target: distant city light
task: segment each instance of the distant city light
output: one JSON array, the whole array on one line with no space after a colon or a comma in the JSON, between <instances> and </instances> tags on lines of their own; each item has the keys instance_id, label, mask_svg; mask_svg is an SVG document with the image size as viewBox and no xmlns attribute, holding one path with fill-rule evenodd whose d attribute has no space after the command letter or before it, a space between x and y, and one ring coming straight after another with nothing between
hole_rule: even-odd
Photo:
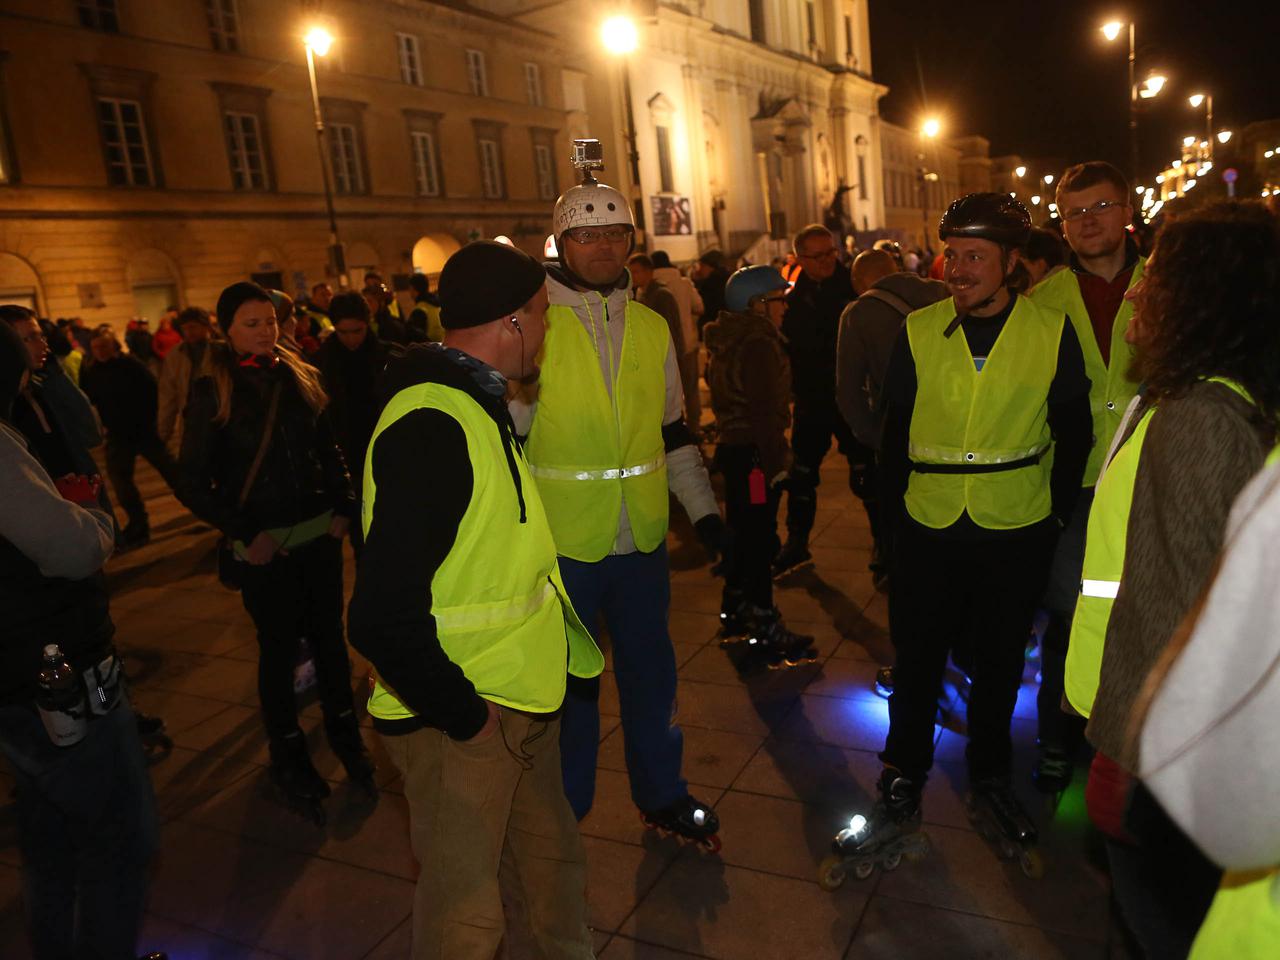
<instances>
[{"instance_id":1,"label":"distant city light","mask_svg":"<svg viewBox=\"0 0 1280 960\"><path fill-rule=\"evenodd\" d=\"M1217 139L1220 144L1226 144L1231 138L1234 133L1230 130L1222 130L1217 135Z\"/></svg>"},{"instance_id":2,"label":"distant city light","mask_svg":"<svg viewBox=\"0 0 1280 960\"><path fill-rule=\"evenodd\" d=\"M1054 181L1054 176L1051 174L1047 174L1043 176L1043 181L1046 186L1051 185Z\"/></svg>"},{"instance_id":3,"label":"distant city light","mask_svg":"<svg viewBox=\"0 0 1280 960\"><path fill-rule=\"evenodd\" d=\"M498 235L494 237L495 242L514 247L513 241L507 235Z\"/></svg>"},{"instance_id":4,"label":"distant city light","mask_svg":"<svg viewBox=\"0 0 1280 960\"><path fill-rule=\"evenodd\" d=\"M1125 27L1125 23L1118 21L1113 21L1107 23L1100 28L1105 37L1109 41L1114 41Z\"/></svg>"},{"instance_id":5,"label":"distant city light","mask_svg":"<svg viewBox=\"0 0 1280 960\"><path fill-rule=\"evenodd\" d=\"M1193 136L1185 136L1182 142L1184 147L1190 147L1194 145L1197 139Z\"/></svg>"},{"instance_id":6,"label":"distant city light","mask_svg":"<svg viewBox=\"0 0 1280 960\"><path fill-rule=\"evenodd\" d=\"M1187 98L1192 108L1199 108L1205 100L1205 95L1198 93Z\"/></svg>"},{"instance_id":7,"label":"distant city light","mask_svg":"<svg viewBox=\"0 0 1280 960\"><path fill-rule=\"evenodd\" d=\"M941 130L941 122L936 118L927 118L922 125L921 131L926 138L934 138L938 136Z\"/></svg>"},{"instance_id":8,"label":"distant city light","mask_svg":"<svg viewBox=\"0 0 1280 960\"><path fill-rule=\"evenodd\" d=\"M1014 171L1016 177L1021 178L1026 175L1027 170L1026 166L1021 165L1016 167Z\"/></svg>"},{"instance_id":9,"label":"distant city light","mask_svg":"<svg viewBox=\"0 0 1280 960\"><path fill-rule=\"evenodd\" d=\"M1032 195L1031 200L1032 204L1038 206L1041 202L1042 198L1038 195Z\"/></svg>"}]
</instances>

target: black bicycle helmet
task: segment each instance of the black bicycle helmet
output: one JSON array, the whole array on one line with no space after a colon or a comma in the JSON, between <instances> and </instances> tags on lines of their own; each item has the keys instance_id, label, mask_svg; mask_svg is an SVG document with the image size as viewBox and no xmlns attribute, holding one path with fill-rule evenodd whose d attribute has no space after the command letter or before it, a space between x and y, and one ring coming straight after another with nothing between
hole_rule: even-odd
<instances>
[{"instance_id":1,"label":"black bicycle helmet","mask_svg":"<svg viewBox=\"0 0 1280 960\"><path fill-rule=\"evenodd\" d=\"M1030 215L1023 204L1007 194L990 192L970 194L953 201L939 223L939 238L944 241L951 236L979 238L991 241L1007 248L1023 248L1028 241L1032 224Z\"/></svg>"}]
</instances>

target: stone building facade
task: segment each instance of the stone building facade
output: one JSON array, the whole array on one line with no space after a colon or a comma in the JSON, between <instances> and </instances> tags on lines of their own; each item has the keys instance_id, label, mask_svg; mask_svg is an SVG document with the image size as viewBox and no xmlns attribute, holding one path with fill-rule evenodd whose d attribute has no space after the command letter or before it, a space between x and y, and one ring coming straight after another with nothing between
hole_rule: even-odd
<instances>
[{"instance_id":1,"label":"stone building facade","mask_svg":"<svg viewBox=\"0 0 1280 960\"><path fill-rule=\"evenodd\" d=\"M135 314L155 319L166 304L210 306L224 284L251 276L291 292L329 278L328 228L303 37L315 25L334 35L332 51L318 62L318 90L327 133L339 233L353 285L374 268L387 277L439 270L446 256L469 238L504 234L531 251L541 251L553 201L568 179L570 113L565 104L565 45L555 35L474 7L410 0L0 0L0 301L27 302L44 314L122 325Z\"/></svg>"}]
</instances>

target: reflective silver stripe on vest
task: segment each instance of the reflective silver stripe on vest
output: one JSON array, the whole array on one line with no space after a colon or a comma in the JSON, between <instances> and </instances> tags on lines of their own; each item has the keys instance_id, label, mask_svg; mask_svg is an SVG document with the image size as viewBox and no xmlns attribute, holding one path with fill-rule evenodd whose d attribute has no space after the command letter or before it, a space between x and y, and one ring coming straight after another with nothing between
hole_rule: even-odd
<instances>
[{"instance_id":1,"label":"reflective silver stripe on vest","mask_svg":"<svg viewBox=\"0 0 1280 960\"><path fill-rule=\"evenodd\" d=\"M530 464L530 472L536 477L557 480L616 480L645 475L655 472L665 466L665 454L652 461L639 465L601 470L591 470L577 471L546 467Z\"/></svg>"},{"instance_id":2,"label":"reflective silver stripe on vest","mask_svg":"<svg viewBox=\"0 0 1280 960\"><path fill-rule=\"evenodd\" d=\"M1081 585L1081 595L1088 597L1112 599L1117 598L1120 581L1083 579Z\"/></svg>"},{"instance_id":3,"label":"reflective silver stripe on vest","mask_svg":"<svg viewBox=\"0 0 1280 960\"><path fill-rule=\"evenodd\" d=\"M499 604L435 609L431 611L439 629L455 631L471 631L500 626L523 620L537 612L556 592L554 585L548 579L540 589L525 597Z\"/></svg>"},{"instance_id":4,"label":"reflective silver stripe on vest","mask_svg":"<svg viewBox=\"0 0 1280 960\"><path fill-rule=\"evenodd\" d=\"M1049 449L1048 445L1039 446L1015 450L1006 450L989 453L983 453L952 448L929 447L912 443L909 447L909 456L911 460L922 463L959 464L998 464L1012 462L1042 455Z\"/></svg>"}]
</instances>

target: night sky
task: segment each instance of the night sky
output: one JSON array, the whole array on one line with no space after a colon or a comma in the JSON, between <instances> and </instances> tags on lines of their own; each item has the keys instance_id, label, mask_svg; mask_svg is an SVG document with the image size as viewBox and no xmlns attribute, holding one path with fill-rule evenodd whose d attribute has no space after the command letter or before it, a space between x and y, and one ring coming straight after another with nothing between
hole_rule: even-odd
<instances>
[{"instance_id":1,"label":"night sky","mask_svg":"<svg viewBox=\"0 0 1280 960\"><path fill-rule=\"evenodd\" d=\"M1015 152L1025 157L1060 157L1069 162L1101 157L1128 169L1127 33L1109 44L1098 29L1102 23L1136 13L1138 81L1154 68L1171 80L1155 101L1143 101L1139 121L1143 177L1179 155L1182 137L1205 130L1204 107L1193 111L1185 98L1196 91L1214 94L1214 128L1233 128L1255 120L1280 117L1280 5L1273 0L1256 2L1153 0L1002 2L941 3L870 0L874 77L892 90L881 102L881 114L891 121L914 129L926 111L944 117L947 135L980 134L990 139L992 156Z\"/></svg>"}]
</instances>

